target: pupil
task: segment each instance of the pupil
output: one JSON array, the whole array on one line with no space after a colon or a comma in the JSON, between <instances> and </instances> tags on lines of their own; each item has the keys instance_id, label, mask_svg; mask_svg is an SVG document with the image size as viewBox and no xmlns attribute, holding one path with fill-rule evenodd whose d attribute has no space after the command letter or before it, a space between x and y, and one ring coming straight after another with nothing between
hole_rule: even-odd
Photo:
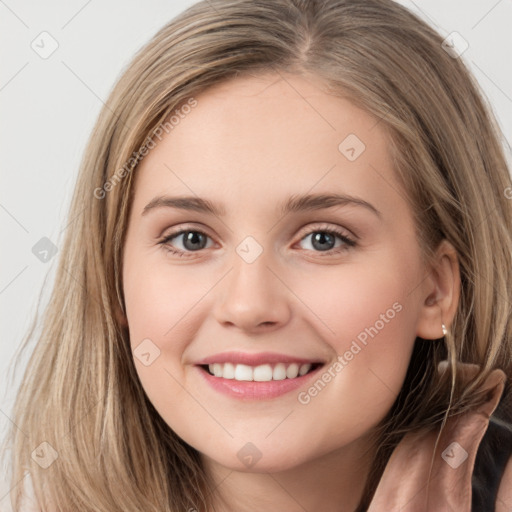
<instances>
[{"instance_id":1,"label":"pupil","mask_svg":"<svg viewBox=\"0 0 512 512\"><path fill-rule=\"evenodd\" d=\"M329 239L332 244L333 239L332 235L325 233L317 232L313 237L313 245L315 248L324 249L329 249L333 247L322 247L323 244L328 243L330 246L329 242L325 242L326 238ZM319 242L320 246L321 247L317 247L317 242Z\"/></svg>"},{"instance_id":2,"label":"pupil","mask_svg":"<svg viewBox=\"0 0 512 512\"><path fill-rule=\"evenodd\" d=\"M189 247L191 246L187 247L189 241L192 245L200 243L202 236L200 233L194 232L187 232L185 236L185 239L184 243L185 247L186 247L191 250L198 249L198 247L193 247L195 246ZM199 249L201 248L203 247L199 247Z\"/></svg>"}]
</instances>

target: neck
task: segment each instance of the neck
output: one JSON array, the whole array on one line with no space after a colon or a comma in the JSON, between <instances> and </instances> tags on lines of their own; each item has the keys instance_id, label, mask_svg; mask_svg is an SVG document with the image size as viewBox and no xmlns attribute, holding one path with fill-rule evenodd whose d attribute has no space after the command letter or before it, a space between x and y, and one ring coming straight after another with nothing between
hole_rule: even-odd
<instances>
[{"instance_id":1,"label":"neck","mask_svg":"<svg viewBox=\"0 0 512 512\"><path fill-rule=\"evenodd\" d=\"M375 451L369 448L371 444L368 437L359 439L350 445L281 471L271 472L263 470L256 472L232 470L221 465L207 457L203 456L206 470L212 479L215 490L212 512L252 512L256 510L287 512L318 510L325 512L354 512L357 508L362 496Z\"/></svg>"}]
</instances>

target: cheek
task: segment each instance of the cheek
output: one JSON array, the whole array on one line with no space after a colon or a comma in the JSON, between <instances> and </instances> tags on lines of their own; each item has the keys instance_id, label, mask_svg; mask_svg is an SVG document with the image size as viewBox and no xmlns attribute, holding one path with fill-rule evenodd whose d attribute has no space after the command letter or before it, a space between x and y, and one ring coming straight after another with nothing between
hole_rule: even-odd
<instances>
[{"instance_id":1,"label":"cheek","mask_svg":"<svg viewBox=\"0 0 512 512\"><path fill-rule=\"evenodd\" d=\"M125 301L132 347L134 347L145 338L150 338L164 351L171 351L178 354L183 348L180 344L180 340L184 339L184 333L190 324L191 313L201 299L212 288L211 277L206 274L202 276L197 270L193 273L176 267L171 273L168 266L160 264L148 265L140 265L126 266L124 284ZM138 269L132 272L131 267Z\"/></svg>"},{"instance_id":2,"label":"cheek","mask_svg":"<svg viewBox=\"0 0 512 512\"><path fill-rule=\"evenodd\" d=\"M186 377L182 363L182 356L200 324L197 314L201 311L200 302L213 286L211 273L197 271L193 272L177 267L171 270L165 263L149 264L131 255L130 259L126 259L123 278L125 302L128 321L130 343L134 359L135 366L141 382L149 398L165 419L167 411L174 410L182 405L187 397L184 388L178 383L183 383Z\"/></svg>"},{"instance_id":3,"label":"cheek","mask_svg":"<svg viewBox=\"0 0 512 512\"><path fill-rule=\"evenodd\" d=\"M317 402L326 402L342 395L344 405L368 418L382 414L391 406L401 388L408 366L414 343L416 318L418 312L410 297L411 284L414 280L414 268L411 273L393 262L400 261L391 257L387 266L385 258L381 258L378 265L336 269L302 286L296 294L307 298L307 304L317 318L314 322L317 330L323 334L323 339L335 352L338 364L331 365L330 373L324 377L331 389ZM361 408L361 403L372 407Z\"/></svg>"},{"instance_id":4,"label":"cheek","mask_svg":"<svg viewBox=\"0 0 512 512\"><path fill-rule=\"evenodd\" d=\"M190 423L201 422L200 410L194 407L186 383L186 372L181 363L182 356L190 340L194 337L193 333L197 303L207 292L208 278L191 281L185 277L187 273L178 270L170 273L168 267L155 265L149 266L141 265L126 266L124 285L126 310L128 320L130 341L135 367L141 384L148 398L164 420L182 438L188 439Z\"/></svg>"}]
</instances>

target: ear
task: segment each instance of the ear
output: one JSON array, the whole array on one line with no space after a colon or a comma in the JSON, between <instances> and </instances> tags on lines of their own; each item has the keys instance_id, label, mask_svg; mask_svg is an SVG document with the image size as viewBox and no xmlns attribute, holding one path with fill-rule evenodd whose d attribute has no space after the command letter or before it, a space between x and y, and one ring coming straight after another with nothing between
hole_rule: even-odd
<instances>
[{"instance_id":1,"label":"ear","mask_svg":"<svg viewBox=\"0 0 512 512\"><path fill-rule=\"evenodd\" d=\"M416 335L424 339L438 339L443 337L442 323L448 330L453 321L459 301L461 284L458 257L455 249L449 241L443 240L437 249L434 260L429 269L429 276L424 282L421 289L423 303L419 313Z\"/></svg>"},{"instance_id":2,"label":"ear","mask_svg":"<svg viewBox=\"0 0 512 512\"><path fill-rule=\"evenodd\" d=\"M128 327L128 323L126 315L123 312L119 304L116 301L115 308L115 316L117 321L123 328L127 328Z\"/></svg>"}]
</instances>

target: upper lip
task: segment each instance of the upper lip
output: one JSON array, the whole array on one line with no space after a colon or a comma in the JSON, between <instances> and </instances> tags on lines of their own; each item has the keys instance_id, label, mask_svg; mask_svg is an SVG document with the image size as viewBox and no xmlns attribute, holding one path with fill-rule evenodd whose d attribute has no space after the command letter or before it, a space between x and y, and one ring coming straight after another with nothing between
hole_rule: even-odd
<instances>
[{"instance_id":1,"label":"upper lip","mask_svg":"<svg viewBox=\"0 0 512 512\"><path fill-rule=\"evenodd\" d=\"M324 363L321 360L313 358L302 358L285 354L267 352L253 353L235 352L232 351L219 353L201 360L196 363L198 365L205 365L217 363L222 363L243 364L251 366L256 366L271 363L285 363L289 364L294 363L300 364L309 363Z\"/></svg>"}]
</instances>

